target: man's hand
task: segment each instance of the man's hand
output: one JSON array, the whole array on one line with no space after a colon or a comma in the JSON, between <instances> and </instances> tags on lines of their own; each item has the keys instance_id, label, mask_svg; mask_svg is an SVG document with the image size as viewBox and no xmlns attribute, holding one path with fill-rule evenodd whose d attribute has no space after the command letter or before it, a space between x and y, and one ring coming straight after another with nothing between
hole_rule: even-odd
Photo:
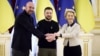
<instances>
[{"instance_id":1,"label":"man's hand","mask_svg":"<svg viewBox=\"0 0 100 56\"><path fill-rule=\"evenodd\" d=\"M60 36L60 34L56 33L53 34L56 36Z\"/></svg>"},{"instance_id":2,"label":"man's hand","mask_svg":"<svg viewBox=\"0 0 100 56\"><path fill-rule=\"evenodd\" d=\"M46 38L45 39L49 42L51 42L55 40L55 35L53 34L47 33L49 34L45 34Z\"/></svg>"}]
</instances>

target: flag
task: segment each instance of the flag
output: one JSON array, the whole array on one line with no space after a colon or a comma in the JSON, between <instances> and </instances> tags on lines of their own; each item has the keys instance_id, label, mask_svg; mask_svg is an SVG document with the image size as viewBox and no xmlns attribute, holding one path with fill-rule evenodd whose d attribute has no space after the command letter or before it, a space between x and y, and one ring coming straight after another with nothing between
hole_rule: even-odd
<instances>
[{"instance_id":1,"label":"flag","mask_svg":"<svg viewBox=\"0 0 100 56\"><path fill-rule=\"evenodd\" d=\"M25 8L26 3L30 1L33 1L31 0L16 0L14 12L16 17L21 13L22 13ZM36 22L35 13L31 14L31 17L32 15L34 22L35 27L36 26Z\"/></svg>"},{"instance_id":2,"label":"flag","mask_svg":"<svg viewBox=\"0 0 100 56\"><path fill-rule=\"evenodd\" d=\"M8 1L10 5L13 10L14 13L14 9L16 0L8 0ZM12 27L10 28L9 29L9 33L13 32L12 31L12 29L14 27Z\"/></svg>"},{"instance_id":3,"label":"flag","mask_svg":"<svg viewBox=\"0 0 100 56\"><path fill-rule=\"evenodd\" d=\"M28 1L33 1L31 0L16 0L14 11L16 17L17 16L21 13L22 13L25 8L25 6Z\"/></svg>"},{"instance_id":4,"label":"flag","mask_svg":"<svg viewBox=\"0 0 100 56\"><path fill-rule=\"evenodd\" d=\"M50 0L55 9L57 15L57 10L58 4L58 0Z\"/></svg>"},{"instance_id":5,"label":"flag","mask_svg":"<svg viewBox=\"0 0 100 56\"><path fill-rule=\"evenodd\" d=\"M55 5L55 1L54 0L50 0L50 2L51 2L54 7Z\"/></svg>"},{"instance_id":6,"label":"flag","mask_svg":"<svg viewBox=\"0 0 100 56\"><path fill-rule=\"evenodd\" d=\"M58 4L58 0L54 0L54 5L57 12Z\"/></svg>"},{"instance_id":7,"label":"flag","mask_svg":"<svg viewBox=\"0 0 100 56\"><path fill-rule=\"evenodd\" d=\"M53 15L52 19L55 21L57 21L57 18L56 13L54 7L51 2L50 0L37 0L36 15L38 21L39 21L45 18L44 15L44 9L47 7L52 7L53 9Z\"/></svg>"},{"instance_id":8,"label":"flag","mask_svg":"<svg viewBox=\"0 0 100 56\"><path fill-rule=\"evenodd\" d=\"M76 10L76 14L78 21L81 26L81 27L85 32L89 32L94 28L95 24L94 16L92 8L90 1L91 0L76 0L75 8Z\"/></svg>"},{"instance_id":9,"label":"flag","mask_svg":"<svg viewBox=\"0 0 100 56\"><path fill-rule=\"evenodd\" d=\"M35 6L35 10L34 8L36 14L36 10L37 0L32 0L32 1Z\"/></svg>"},{"instance_id":10,"label":"flag","mask_svg":"<svg viewBox=\"0 0 100 56\"><path fill-rule=\"evenodd\" d=\"M97 4L95 0L90 0L90 1L92 5L93 11L95 16L97 16Z\"/></svg>"},{"instance_id":11,"label":"flag","mask_svg":"<svg viewBox=\"0 0 100 56\"><path fill-rule=\"evenodd\" d=\"M32 43L31 41L32 45L32 49L31 56L38 56L38 38L34 35L32 33ZM35 13L36 15L36 10L37 0L32 0L35 6ZM34 14L34 16L35 16L35 15Z\"/></svg>"},{"instance_id":12,"label":"flag","mask_svg":"<svg viewBox=\"0 0 100 56\"><path fill-rule=\"evenodd\" d=\"M15 22L14 17L14 15L10 5L7 0L0 0L0 33L6 33L4 32L8 31L8 29L14 25L14 20Z\"/></svg>"},{"instance_id":13,"label":"flag","mask_svg":"<svg viewBox=\"0 0 100 56\"><path fill-rule=\"evenodd\" d=\"M59 0L58 3L58 9L57 16L58 14L57 18L58 16L58 21L61 26L67 22L64 16L65 11L66 7L68 9L74 9L74 0Z\"/></svg>"},{"instance_id":14,"label":"flag","mask_svg":"<svg viewBox=\"0 0 100 56\"><path fill-rule=\"evenodd\" d=\"M13 10L14 10L14 8L16 0L8 0Z\"/></svg>"}]
</instances>

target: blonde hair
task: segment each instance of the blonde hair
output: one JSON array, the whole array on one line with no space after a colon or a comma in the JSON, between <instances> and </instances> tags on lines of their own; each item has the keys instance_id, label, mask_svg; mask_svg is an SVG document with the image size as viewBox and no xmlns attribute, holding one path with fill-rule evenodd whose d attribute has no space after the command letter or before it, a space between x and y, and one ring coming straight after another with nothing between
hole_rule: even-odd
<instances>
[{"instance_id":1,"label":"blonde hair","mask_svg":"<svg viewBox=\"0 0 100 56\"><path fill-rule=\"evenodd\" d=\"M66 7L64 15L66 18L67 13L70 12L72 12L76 17L76 14L74 10L72 9L67 9Z\"/></svg>"}]
</instances>

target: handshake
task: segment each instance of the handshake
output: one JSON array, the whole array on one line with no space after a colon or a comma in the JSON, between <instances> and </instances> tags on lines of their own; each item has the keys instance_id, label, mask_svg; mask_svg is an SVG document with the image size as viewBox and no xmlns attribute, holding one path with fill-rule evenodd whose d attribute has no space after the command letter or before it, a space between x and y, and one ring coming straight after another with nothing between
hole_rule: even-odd
<instances>
[{"instance_id":1,"label":"handshake","mask_svg":"<svg viewBox=\"0 0 100 56\"><path fill-rule=\"evenodd\" d=\"M52 34L54 33L49 33L45 34L46 38L45 38L48 42L52 42L52 41L56 40L56 36L60 35L56 33Z\"/></svg>"}]
</instances>

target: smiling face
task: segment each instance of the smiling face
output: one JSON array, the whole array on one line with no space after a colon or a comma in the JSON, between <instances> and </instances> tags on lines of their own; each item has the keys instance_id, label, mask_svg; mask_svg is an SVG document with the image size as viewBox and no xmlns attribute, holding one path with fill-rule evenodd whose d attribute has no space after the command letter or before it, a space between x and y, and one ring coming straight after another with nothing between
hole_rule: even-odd
<instances>
[{"instance_id":1,"label":"smiling face","mask_svg":"<svg viewBox=\"0 0 100 56\"><path fill-rule=\"evenodd\" d=\"M65 17L68 22L68 24L72 24L73 23L75 19L75 15L76 15L74 10L72 9L66 9L65 12L64 17L65 15Z\"/></svg>"},{"instance_id":2,"label":"smiling face","mask_svg":"<svg viewBox=\"0 0 100 56\"><path fill-rule=\"evenodd\" d=\"M66 17L66 18L68 22L69 23L73 23L75 18L75 16L73 12L67 12Z\"/></svg>"},{"instance_id":3,"label":"smiling face","mask_svg":"<svg viewBox=\"0 0 100 56\"><path fill-rule=\"evenodd\" d=\"M34 11L34 4L32 2L28 2L26 5L26 9L25 9L28 14L32 14Z\"/></svg>"}]
</instances>

